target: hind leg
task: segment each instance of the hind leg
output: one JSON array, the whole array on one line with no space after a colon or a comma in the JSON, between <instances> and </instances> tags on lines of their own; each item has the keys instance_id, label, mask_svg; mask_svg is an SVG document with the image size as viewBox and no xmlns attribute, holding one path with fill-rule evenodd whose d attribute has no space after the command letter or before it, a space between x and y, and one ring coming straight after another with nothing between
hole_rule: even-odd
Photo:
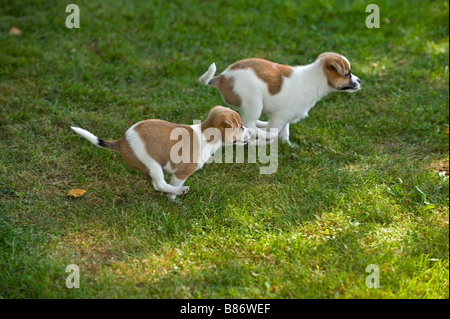
<instances>
[{"instance_id":1,"label":"hind leg","mask_svg":"<svg viewBox=\"0 0 450 319\"><path fill-rule=\"evenodd\" d=\"M163 169L160 164L153 159L147 152L144 144L140 136L134 129L131 129L126 132L126 136L129 146L138 160L139 160L140 164L134 167L139 169L144 173L149 174L152 180L152 184L157 191L178 195L184 194L189 191L189 187L185 187L181 186L179 187L167 184L164 177ZM122 156L127 163L126 157Z\"/></svg>"},{"instance_id":2,"label":"hind leg","mask_svg":"<svg viewBox=\"0 0 450 319\"><path fill-rule=\"evenodd\" d=\"M289 123L286 123L281 129L279 133L279 137L282 141L284 143L289 144L287 145L292 146L292 144L289 139Z\"/></svg>"},{"instance_id":3,"label":"hind leg","mask_svg":"<svg viewBox=\"0 0 450 319\"><path fill-rule=\"evenodd\" d=\"M258 120L262 113L263 107L263 102L257 99L247 99L242 102L241 108L242 112L242 121L244 125L249 129L252 136L252 138L256 138L264 140L270 140L276 137L272 135L268 132L264 126L264 122Z\"/></svg>"},{"instance_id":4,"label":"hind leg","mask_svg":"<svg viewBox=\"0 0 450 319\"><path fill-rule=\"evenodd\" d=\"M280 138L284 142L290 145L291 145L290 141L289 140L289 123L286 123L284 119L276 117L277 116L272 116L269 120L266 130L274 132L275 133L271 133L268 139L260 139L259 137L257 141L252 141L251 145L265 145L269 144L276 138Z\"/></svg>"},{"instance_id":5,"label":"hind leg","mask_svg":"<svg viewBox=\"0 0 450 319\"><path fill-rule=\"evenodd\" d=\"M264 121L257 120L256 122L256 126L259 128L261 128L266 129L268 126L268 122Z\"/></svg>"}]
</instances>

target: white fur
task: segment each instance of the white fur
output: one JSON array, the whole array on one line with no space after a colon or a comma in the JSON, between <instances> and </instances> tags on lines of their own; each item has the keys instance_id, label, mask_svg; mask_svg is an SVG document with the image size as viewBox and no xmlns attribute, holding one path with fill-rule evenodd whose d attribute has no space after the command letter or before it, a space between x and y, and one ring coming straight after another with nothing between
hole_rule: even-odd
<instances>
[{"instance_id":1,"label":"white fur","mask_svg":"<svg viewBox=\"0 0 450 319\"><path fill-rule=\"evenodd\" d=\"M133 152L137 159L143 163L149 170L149 174L152 180L152 183L155 189L155 190L175 195L179 195L187 193L189 190L189 186L182 186L185 181L179 181L174 177L173 177L176 181L176 185L172 185L168 184L164 179L163 167L150 156L148 154L145 148L145 143L139 135L134 128L139 122L132 126L125 134L128 143ZM169 165L165 165L164 169L170 173L173 173Z\"/></svg>"},{"instance_id":2,"label":"white fur","mask_svg":"<svg viewBox=\"0 0 450 319\"><path fill-rule=\"evenodd\" d=\"M135 155L149 170L153 185L155 189L162 192L169 193L169 199L175 199L176 195L186 194L189 190L189 186L182 186L186 180L178 180L174 174L174 170L170 167L170 163L163 167L148 155L144 142L133 127L140 123L135 123L126 133L126 138ZM222 140L213 141L210 143L207 142L207 138L201 133L201 124L196 124L194 125L190 125L196 138L195 140L200 142L199 146L194 144L194 147L200 147L199 155L197 159L193 159L197 164L197 170L202 168L203 166L209 159L222 145ZM172 174L170 184L167 184L164 178L163 170ZM248 133L244 130L244 138L249 137Z\"/></svg>"},{"instance_id":3,"label":"white fur","mask_svg":"<svg viewBox=\"0 0 450 319\"><path fill-rule=\"evenodd\" d=\"M99 147L100 147L98 143L98 137L87 131L78 127L71 127L71 129L75 131L78 134L85 138L93 144Z\"/></svg>"},{"instance_id":4,"label":"white fur","mask_svg":"<svg viewBox=\"0 0 450 319\"><path fill-rule=\"evenodd\" d=\"M209 143L207 141L207 137L204 136L201 131L201 124L189 125L193 130L196 140L200 142L200 150L198 154L198 158L194 160L198 163L197 170L202 168L203 166L209 159L222 145L222 141L213 141Z\"/></svg>"},{"instance_id":5,"label":"white fur","mask_svg":"<svg viewBox=\"0 0 450 319\"><path fill-rule=\"evenodd\" d=\"M281 89L277 94L271 95L268 90L267 85L264 81L260 80L251 69L238 69L232 70L230 65L222 74L227 77L233 77L234 81L234 86L233 91L242 98L240 107L243 124L251 130L253 135L257 136L259 140L252 140L249 145L263 145L271 142L274 138L279 137L285 142L289 144L289 123L295 123L308 116L308 113L315 103L328 94L336 90L328 85L328 81L324 73L320 60L316 61L308 65L292 67L292 74L288 77L284 77ZM214 75L216 68L214 62L209 68L207 72L201 76L199 80L206 85ZM268 122L258 121L263 111L270 117ZM278 132L277 136L268 132L271 128L276 128ZM352 74L352 80L355 82L359 79ZM357 91L360 88L358 83L357 89L346 91L351 92Z\"/></svg>"},{"instance_id":6,"label":"white fur","mask_svg":"<svg viewBox=\"0 0 450 319\"><path fill-rule=\"evenodd\" d=\"M202 168L204 164L208 162L211 157L223 144L221 137L222 136L216 135L217 140L213 140L209 142L207 140L210 138L208 130L212 133L215 130L217 134L218 129L213 127L207 129L202 134L201 129L201 123L196 125L189 126L192 128L195 135L200 142L200 149L199 156L196 160L198 164L197 170ZM243 127L243 131L241 135L241 140L237 140L236 145L245 145L250 138L250 133L247 127Z\"/></svg>"},{"instance_id":7,"label":"white fur","mask_svg":"<svg viewBox=\"0 0 450 319\"><path fill-rule=\"evenodd\" d=\"M168 194L169 199L173 200L177 195L186 194L189 190L189 186L183 186L185 180L178 179L175 175L175 171L171 166L169 162L163 167L146 152L145 142L134 128L141 122L138 122L126 131L125 137L132 151L138 160L144 164L148 169L155 190L163 192ZM197 164L197 170L202 168L209 159L222 145L222 139L214 140L209 143L207 141L208 137L203 135L201 129L201 124L190 125L192 129L199 145L193 144L200 149L198 158L192 160ZM98 138L91 133L83 129L76 127L70 127L77 133L88 140L98 147ZM250 136L245 127L242 136L243 140L238 142L244 144ZM169 183L165 182L164 174L164 170L172 175Z\"/></svg>"},{"instance_id":8,"label":"white fur","mask_svg":"<svg viewBox=\"0 0 450 319\"><path fill-rule=\"evenodd\" d=\"M206 85L207 85L210 80L211 80L214 75L216 71L216 67L215 63L212 63L208 69L208 71L199 78L199 81Z\"/></svg>"}]
</instances>

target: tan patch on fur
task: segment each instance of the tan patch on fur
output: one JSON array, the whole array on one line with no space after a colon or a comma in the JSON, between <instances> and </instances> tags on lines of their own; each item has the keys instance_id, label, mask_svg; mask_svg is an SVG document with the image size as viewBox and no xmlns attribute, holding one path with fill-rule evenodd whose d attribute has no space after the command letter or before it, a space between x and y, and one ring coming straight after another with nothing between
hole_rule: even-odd
<instances>
[{"instance_id":1,"label":"tan patch on fur","mask_svg":"<svg viewBox=\"0 0 450 319\"><path fill-rule=\"evenodd\" d=\"M250 69L254 72L256 76L267 84L269 93L272 95L274 95L280 92L283 83L284 77L289 77L292 73L292 67L285 65L275 63L262 59L255 59L247 59L236 62L230 66L230 70L246 69Z\"/></svg>"},{"instance_id":2,"label":"tan patch on fur","mask_svg":"<svg viewBox=\"0 0 450 319\"><path fill-rule=\"evenodd\" d=\"M228 104L236 107L240 107L241 103L241 99L239 95L238 95L233 91L234 85L234 79L230 77L227 77L223 75L219 75L210 80L209 84L216 87L219 91L221 95L223 100Z\"/></svg>"},{"instance_id":3,"label":"tan patch on fur","mask_svg":"<svg viewBox=\"0 0 450 319\"><path fill-rule=\"evenodd\" d=\"M349 65L345 59L340 55L336 53L331 52L321 53L318 58L320 59L322 64L324 73L327 78L329 85L334 88L337 89L350 85L350 78L344 76L350 72Z\"/></svg>"},{"instance_id":4,"label":"tan patch on fur","mask_svg":"<svg viewBox=\"0 0 450 319\"><path fill-rule=\"evenodd\" d=\"M112 141L103 141L102 146L103 147L114 150L120 153L125 163L130 167L138 170L142 172L143 174L148 175L149 171L147 167L137 158L126 140L125 134L123 137L118 140Z\"/></svg>"},{"instance_id":5,"label":"tan patch on fur","mask_svg":"<svg viewBox=\"0 0 450 319\"><path fill-rule=\"evenodd\" d=\"M175 124L161 120L152 120L143 121L134 127L135 130L143 141L148 155L163 167L169 163L171 168L175 171L175 176L190 176L197 168L198 163L194 163L194 157L198 159L199 149L194 149L194 132L190 126L186 125ZM170 151L174 145L181 141L187 145L182 144L180 150L190 150L189 159L188 163L174 163L170 157ZM178 140L171 140L170 137L172 131L177 128L185 129L189 134L189 141L187 141L180 136ZM196 140L196 145L200 145L200 141Z\"/></svg>"},{"instance_id":6,"label":"tan patch on fur","mask_svg":"<svg viewBox=\"0 0 450 319\"><path fill-rule=\"evenodd\" d=\"M193 172L197 171L198 163L193 160L198 159L200 155L200 140L195 136L192 128L187 125L175 124L161 120L152 119L143 121L135 126L134 129L138 134L144 143L147 154L153 159L162 167L170 163L170 168L174 171L174 175L179 179L186 180ZM241 119L238 113L228 108L221 106L216 106L210 112L207 119L201 125L202 132L208 128L217 128L222 135L222 143L226 139L225 128L239 129L242 124ZM140 171L146 175L150 174L149 169L136 157L127 140L126 135L117 141L109 142L117 144L116 150L120 153L123 159L127 165ZM171 160L170 155L171 150L174 145L181 142L186 144L180 145L180 150L190 150L189 159L188 163L175 163ZM171 140L170 137L172 131L177 128L186 129L190 137L188 141L180 136L178 140ZM194 144L194 137L196 140Z\"/></svg>"},{"instance_id":7,"label":"tan patch on fur","mask_svg":"<svg viewBox=\"0 0 450 319\"><path fill-rule=\"evenodd\" d=\"M215 106L209 113L208 118L201 124L201 128L202 132L209 128L216 128L220 132L223 144L225 143L227 138L226 133L226 128L233 129L237 129L241 127L242 123L241 118L238 113L228 108L221 106ZM207 141L209 142L213 139L212 138ZM230 143L231 141L227 141Z\"/></svg>"},{"instance_id":8,"label":"tan patch on fur","mask_svg":"<svg viewBox=\"0 0 450 319\"><path fill-rule=\"evenodd\" d=\"M145 175L149 175L149 170L135 155L128 143L125 136L123 136L118 142L118 146L119 144L118 150L122 157L122 158L127 165L132 168L136 169L140 171Z\"/></svg>"}]
</instances>

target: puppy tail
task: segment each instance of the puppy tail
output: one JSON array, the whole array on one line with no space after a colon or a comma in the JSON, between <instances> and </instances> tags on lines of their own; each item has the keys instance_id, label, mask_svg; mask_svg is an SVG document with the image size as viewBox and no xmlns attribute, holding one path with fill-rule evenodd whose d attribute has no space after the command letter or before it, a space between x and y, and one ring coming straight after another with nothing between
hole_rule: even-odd
<instances>
[{"instance_id":1,"label":"puppy tail","mask_svg":"<svg viewBox=\"0 0 450 319\"><path fill-rule=\"evenodd\" d=\"M206 85L212 85L212 83L210 83L211 80L214 76L216 71L216 67L215 63L212 63L209 67L208 69L199 79L200 82Z\"/></svg>"},{"instance_id":2,"label":"puppy tail","mask_svg":"<svg viewBox=\"0 0 450 319\"><path fill-rule=\"evenodd\" d=\"M112 149L117 151L118 149L118 141L105 141L101 139L89 132L83 129L76 127L71 127L72 131L73 130L78 134L85 138L93 144L99 147L103 148Z\"/></svg>"}]
</instances>

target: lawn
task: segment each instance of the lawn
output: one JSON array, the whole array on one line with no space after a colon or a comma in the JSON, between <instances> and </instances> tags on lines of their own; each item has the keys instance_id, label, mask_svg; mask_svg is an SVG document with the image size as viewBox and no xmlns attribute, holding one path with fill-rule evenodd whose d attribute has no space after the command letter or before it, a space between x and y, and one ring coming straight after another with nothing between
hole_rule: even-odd
<instances>
[{"instance_id":1,"label":"lawn","mask_svg":"<svg viewBox=\"0 0 450 319\"><path fill-rule=\"evenodd\" d=\"M1 1L0 12L0 298L449 298L449 21L448 1L327 1L323 0L221 1L61 1L35 0L31 1ZM197 79L214 61L220 72L237 59L258 57L289 65L308 64L324 51L336 51L350 58L353 72L362 79L362 90L354 94L336 93L324 98L309 112L309 118L291 126L290 139L297 147L278 144L278 166L275 174L260 174L261 163L210 163L187 180L190 192L173 203L154 190L148 178L125 166L118 154L95 147L70 130L70 126L80 126L105 139L118 139L132 123L151 117L186 124L205 119L210 108L223 103L217 90L201 85ZM80 7L80 28L66 29L66 4L75 3ZM377 3L380 10L380 28L367 28L365 8L370 3ZM80 288L66 288L66 265L79 265ZM375 265L379 272L379 289L366 286L368 265ZM87 191L81 198L67 197L68 190L79 188Z\"/></svg>"}]
</instances>

